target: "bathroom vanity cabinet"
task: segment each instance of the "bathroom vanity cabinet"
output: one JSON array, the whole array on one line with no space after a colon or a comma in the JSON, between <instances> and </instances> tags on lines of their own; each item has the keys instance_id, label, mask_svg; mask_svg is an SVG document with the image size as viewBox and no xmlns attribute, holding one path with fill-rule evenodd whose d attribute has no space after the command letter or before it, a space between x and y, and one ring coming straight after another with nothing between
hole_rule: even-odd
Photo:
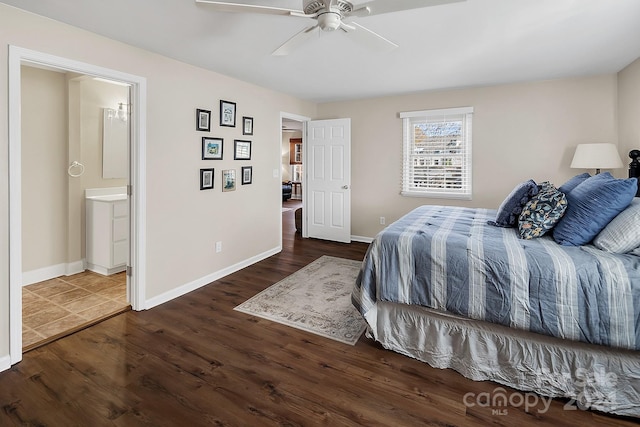
<instances>
[{"instance_id":1,"label":"bathroom vanity cabinet","mask_svg":"<svg viewBox=\"0 0 640 427\"><path fill-rule=\"evenodd\" d=\"M126 195L111 195L90 197L86 197L86 253L87 269L105 275L109 275L125 270L128 256L128 238L129 234L128 203Z\"/></svg>"}]
</instances>

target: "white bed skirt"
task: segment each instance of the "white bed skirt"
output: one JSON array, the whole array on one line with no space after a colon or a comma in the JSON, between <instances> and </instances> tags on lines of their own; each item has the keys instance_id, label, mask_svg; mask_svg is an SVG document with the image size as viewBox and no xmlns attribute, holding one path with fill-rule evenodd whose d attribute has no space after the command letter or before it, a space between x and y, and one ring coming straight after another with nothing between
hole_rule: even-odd
<instances>
[{"instance_id":1,"label":"white bed skirt","mask_svg":"<svg viewBox=\"0 0 640 427\"><path fill-rule=\"evenodd\" d=\"M365 316L369 327L366 335L379 342L386 348L415 358L437 368L451 368L468 378L478 381L489 380L526 392L534 392L541 396L569 398L566 409L591 409L627 416L640 417L640 351L622 350L559 339L439 312L422 307L380 301ZM534 396L508 394L499 387L487 396L493 410L500 410L505 400L513 405L532 404ZM464 398L466 405L483 404L469 393ZM543 402L538 401L534 410L540 411L544 410Z\"/></svg>"}]
</instances>

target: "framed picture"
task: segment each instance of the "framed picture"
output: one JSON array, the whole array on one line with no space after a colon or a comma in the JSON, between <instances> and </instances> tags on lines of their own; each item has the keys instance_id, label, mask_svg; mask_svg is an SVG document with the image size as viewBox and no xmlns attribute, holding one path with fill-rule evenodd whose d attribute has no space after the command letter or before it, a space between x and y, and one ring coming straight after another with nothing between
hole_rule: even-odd
<instances>
[{"instance_id":1,"label":"framed picture","mask_svg":"<svg viewBox=\"0 0 640 427\"><path fill-rule=\"evenodd\" d=\"M222 100L220 100L220 126L236 127L236 103Z\"/></svg>"},{"instance_id":2,"label":"framed picture","mask_svg":"<svg viewBox=\"0 0 640 427\"><path fill-rule=\"evenodd\" d=\"M251 160L251 141L245 140L234 140L234 160Z\"/></svg>"},{"instance_id":3,"label":"framed picture","mask_svg":"<svg viewBox=\"0 0 640 427\"><path fill-rule=\"evenodd\" d=\"M236 169L231 169L229 170L222 170L222 192L234 191L236 188Z\"/></svg>"},{"instance_id":4,"label":"framed picture","mask_svg":"<svg viewBox=\"0 0 640 427\"><path fill-rule=\"evenodd\" d=\"M223 138L202 137L202 160L223 160Z\"/></svg>"},{"instance_id":5,"label":"framed picture","mask_svg":"<svg viewBox=\"0 0 640 427\"><path fill-rule=\"evenodd\" d=\"M243 135L253 135L253 118L251 117L243 117Z\"/></svg>"},{"instance_id":6,"label":"framed picture","mask_svg":"<svg viewBox=\"0 0 640 427\"><path fill-rule=\"evenodd\" d=\"M210 131L210 126L211 110L197 109L196 112L196 131Z\"/></svg>"},{"instance_id":7,"label":"framed picture","mask_svg":"<svg viewBox=\"0 0 640 427\"><path fill-rule=\"evenodd\" d=\"M208 168L206 169L200 169L200 190L213 189L214 187L214 168Z\"/></svg>"},{"instance_id":8,"label":"framed picture","mask_svg":"<svg viewBox=\"0 0 640 427\"><path fill-rule=\"evenodd\" d=\"M242 185L251 184L252 182L252 166L241 167L241 183Z\"/></svg>"}]
</instances>

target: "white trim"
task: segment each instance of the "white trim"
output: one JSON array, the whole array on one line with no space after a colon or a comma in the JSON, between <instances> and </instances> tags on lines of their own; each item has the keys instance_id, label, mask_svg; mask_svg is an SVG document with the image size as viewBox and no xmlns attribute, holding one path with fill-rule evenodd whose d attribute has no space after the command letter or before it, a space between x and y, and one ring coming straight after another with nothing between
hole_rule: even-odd
<instances>
[{"instance_id":1,"label":"white trim","mask_svg":"<svg viewBox=\"0 0 640 427\"><path fill-rule=\"evenodd\" d=\"M224 277L265 259L282 251L282 245L272 249L240 262L223 269L200 278L180 286L146 301L145 308L149 309L167 302L200 288Z\"/></svg>"},{"instance_id":2,"label":"white trim","mask_svg":"<svg viewBox=\"0 0 640 427\"><path fill-rule=\"evenodd\" d=\"M101 77L131 85L132 120L131 163L133 172L130 181L134 189L132 197L133 211L131 226L133 275L129 283L131 288L131 305L134 310L140 310L144 308L146 280L146 238L144 224L146 209L146 78L118 71L10 45L8 70L9 116L9 352L11 365L22 360L22 264L21 177L21 64L26 63L32 65L74 72L97 77Z\"/></svg>"},{"instance_id":3,"label":"white trim","mask_svg":"<svg viewBox=\"0 0 640 427\"><path fill-rule=\"evenodd\" d=\"M130 198L130 210L132 218L130 224L132 228L130 232L131 241L130 246L130 264L133 270L130 282L131 286L129 290L132 309L137 311L145 309L144 302L146 298L146 220L146 165L147 93L146 78L137 77L138 80L127 80L135 83L130 90L131 106L130 115L132 128L131 133L131 174L130 183L133 189Z\"/></svg>"},{"instance_id":4,"label":"white trim","mask_svg":"<svg viewBox=\"0 0 640 427\"><path fill-rule=\"evenodd\" d=\"M5 355L0 357L0 372L4 371L10 368L11 366L11 359L10 355Z\"/></svg>"},{"instance_id":5,"label":"white trim","mask_svg":"<svg viewBox=\"0 0 640 427\"><path fill-rule=\"evenodd\" d=\"M85 261L84 259L69 263L66 264L66 270L64 275L69 276L83 272L85 269ZM24 281L24 276L23 279Z\"/></svg>"},{"instance_id":6,"label":"white trim","mask_svg":"<svg viewBox=\"0 0 640 427\"><path fill-rule=\"evenodd\" d=\"M472 194L460 194L450 193L442 192L444 193L431 192L427 192L401 191L400 195L407 197L437 198L444 199L470 200L472 200Z\"/></svg>"},{"instance_id":7,"label":"white trim","mask_svg":"<svg viewBox=\"0 0 640 427\"><path fill-rule=\"evenodd\" d=\"M120 265L116 267L111 268L107 268L103 266L90 263L86 263L86 269L102 275L107 276L124 271L126 271L126 265Z\"/></svg>"},{"instance_id":8,"label":"white trim","mask_svg":"<svg viewBox=\"0 0 640 427\"><path fill-rule=\"evenodd\" d=\"M370 237L360 236L352 235L351 237L351 241L356 242L369 243L369 244L373 242L374 239Z\"/></svg>"},{"instance_id":9,"label":"white trim","mask_svg":"<svg viewBox=\"0 0 640 427\"><path fill-rule=\"evenodd\" d=\"M21 69L21 52L9 45L8 79L9 83L8 91L9 95L9 155L9 345L10 365L19 362L22 358L22 253L21 188Z\"/></svg>"},{"instance_id":10,"label":"white trim","mask_svg":"<svg viewBox=\"0 0 640 427\"><path fill-rule=\"evenodd\" d=\"M473 107L455 107L457 108L452 108L429 110L414 111L404 112L400 112L399 115L400 118L426 117L432 116L445 115L464 114L473 113Z\"/></svg>"},{"instance_id":11,"label":"white trim","mask_svg":"<svg viewBox=\"0 0 640 427\"><path fill-rule=\"evenodd\" d=\"M85 260L79 260L71 263L62 263L41 268L25 272L22 273L22 286L26 286L32 284L55 278L62 276L68 276L79 273L84 271Z\"/></svg>"}]
</instances>

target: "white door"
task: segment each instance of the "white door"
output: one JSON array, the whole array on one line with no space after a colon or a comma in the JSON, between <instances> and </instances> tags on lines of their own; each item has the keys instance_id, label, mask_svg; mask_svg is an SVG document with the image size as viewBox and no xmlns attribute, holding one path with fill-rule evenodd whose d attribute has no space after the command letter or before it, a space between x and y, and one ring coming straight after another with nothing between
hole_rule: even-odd
<instances>
[{"instance_id":1,"label":"white door","mask_svg":"<svg viewBox=\"0 0 640 427\"><path fill-rule=\"evenodd\" d=\"M307 180L306 184L307 236L309 237L348 243L351 241L351 235L350 218L351 214L350 179L350 159L351 155L350 144L350 119L307 121L307 131L304 149L306 156Z\"/></svg>"}]
</instances>

